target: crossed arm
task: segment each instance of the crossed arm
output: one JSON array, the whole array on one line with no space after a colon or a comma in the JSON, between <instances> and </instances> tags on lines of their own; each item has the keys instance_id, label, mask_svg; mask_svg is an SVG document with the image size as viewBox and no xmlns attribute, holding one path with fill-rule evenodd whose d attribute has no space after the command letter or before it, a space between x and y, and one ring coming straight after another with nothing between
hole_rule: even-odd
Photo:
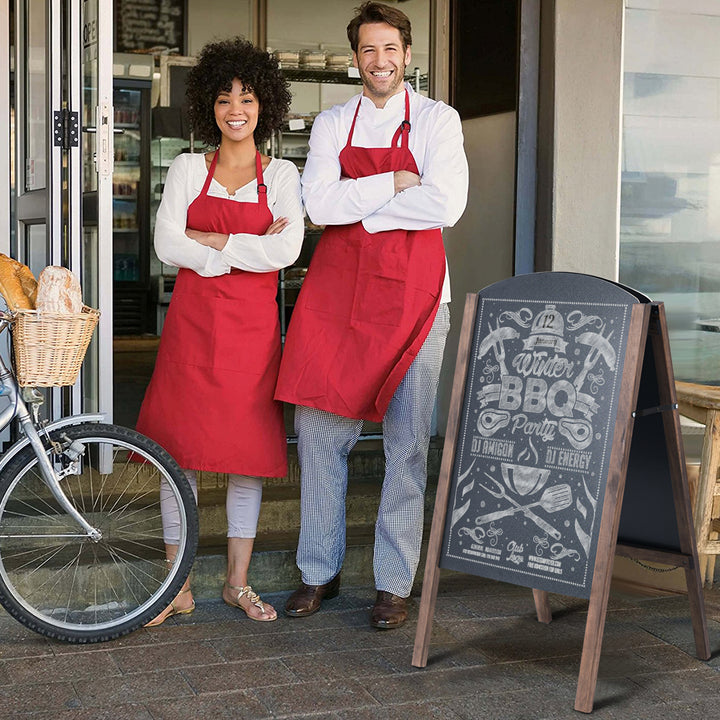
<instances>
[{"instance_id":1,"label":"crossed arm","mask_svg":"<svg viewBox=\"0 0 720 720\"><path fill-rule=\"evenodd\" d=\"M234 267L252 272L270 272L292 264L300 253L303 235L303 216L298 173L290 164L278 169L274 177L272 210L274 221L263 235L248 233L226 234L205 232L186 227L187 211L197 192L192 180L191 158L176 159L168 171L162 200L157 216L154 241L156 253L164 263L178 267L191 269L203 276L212 277L227 273Z\"/></svg>"},{"instance_id":2,"label":"crossed arm","mask_svg":"<svg viewBox=\"0 0 720 720\"><path fill-rule=\"evenodd\" d=\"M420 175L407 171L388 172L357 179L342 178L339 157L345 138L328 115L321 115L315 121L310 141L310 154L303 175L303 195L308 214L314 223L327 225L346 224L362 221L366 230L371 233L394 229L420 230L453 225L460 217L466 205L468 177L460 120L455 112L447 107L426 130L426 137L415 144L415 158L421 170Z\"/></svg>"}]
</instances>

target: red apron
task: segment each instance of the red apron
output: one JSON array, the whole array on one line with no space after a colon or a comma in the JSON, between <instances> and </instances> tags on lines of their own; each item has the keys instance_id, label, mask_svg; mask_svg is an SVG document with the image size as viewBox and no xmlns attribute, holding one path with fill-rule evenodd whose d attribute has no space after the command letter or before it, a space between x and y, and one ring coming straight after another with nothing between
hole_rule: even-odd
<instances>
[{"instance_id":1,"label":"red apron","mask_svg":"<svg viewBox=\"0 0 720 720\"><path fill-rule=\"evenodd\" d=\"M289 402L320 409L351 418L381 421L394 393L427 336L437 312L445 273L445 255L440 230L367 232L360 221L349 225L327 226L316 248L293 313L287 338L275 398ZM405 118L397 130L389 148L352 147L352 138L360 106L359 100L345 147L339 155L342 177L357 178L404 169L418 174L417 166L408 146L410 128L409 95L405 92Z\"/></svg>"},{"instance_id":2,"label":"red apron","mask_svg":"<svg viewBox=\"0 0 720 720\"><path fill-rule=\"evenodd\" d=\"M140 413L137 429L164 446L183 468L281 478L287 473L286 438L281 403L272 400L280 359L280 335L277 303L277 272L255 273L234 269L228 274L213 278L203 277L188 269L179 269L164 327L155 368ZM189 228L210 232L264 234L274 219L267 205L267 189L264 185L260 153L256 154L258 203L240 202L207 195L218 157L216 152L201 193L187 209L187 224Z\"/></svg>"}]
</instances>

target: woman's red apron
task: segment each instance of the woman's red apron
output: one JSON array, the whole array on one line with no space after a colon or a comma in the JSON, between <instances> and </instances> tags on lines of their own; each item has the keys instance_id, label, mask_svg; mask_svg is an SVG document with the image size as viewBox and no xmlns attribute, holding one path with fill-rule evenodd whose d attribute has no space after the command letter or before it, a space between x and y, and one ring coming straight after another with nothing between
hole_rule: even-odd
<instances>
[{"instance_id":1,"label":"woman's red apron","mask_svg":"<svg viewBox=\"0 0 720 720\"><path fill-rule=\"evenodd\" d=\"M327 227L316 248L290 323L275 398L352 418L381 421L394 393L427 336L437 312L445 273L445 256L440 230L367 232L360 221L349 225ZM339 157L343 178L357 178L404 169L418 174L417 166L408 146L410 128L409 95L405 92L405 118L397 130L389 148L352 147L352 138L360 106L359 101L346 143Z\"/></svg>"},{"instance_id":2,"label":"woman's red apron","mask_svg":"<svg viewBox=\"0 0 720 720\"><path fill-rule=\"evenodd\" d=\"M277 302L277 272L255 273L234 269L228 274L212 278L202 277L190 269L179 269L163 331L155 369L141 409L137 429L164 446L183 468L269 477L284 476L286 472L286 437L281 404L273 399L281 352ZM217 161L216 152L201 193L187 209L187 227L206 232L264 234L274 219L267 205L267 189L263 182L260 154L256 156L258 192L258 203L240 202L207 195Z\"/></svg>"}]
</instances>

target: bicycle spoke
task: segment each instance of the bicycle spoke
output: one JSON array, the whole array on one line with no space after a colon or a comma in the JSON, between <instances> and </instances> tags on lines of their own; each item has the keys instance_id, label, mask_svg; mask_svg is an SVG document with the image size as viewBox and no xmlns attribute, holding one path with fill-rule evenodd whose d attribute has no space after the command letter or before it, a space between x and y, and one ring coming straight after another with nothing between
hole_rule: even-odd
<instances>
[{"instance_id":1,"label":"bicycle spoke","mask_svg":"<svg viewBox=\"0 0 720 720\"><path fill-rule=\"evenodd\" d=\"M192 493L180 469L152 442L130 430L104 425L87 424L67 427L51 436L53 444L47 455L59 476L60 488L71 505L102 534L98 542L78 530L77 525L55 499L38 470L37 460L31 447L22 450L0 474L0 601L13 603L14 613L21 621L52 636L88 640L113 637L133 629L165 608L185 580L194 554L197 512ZM178 556L173 564L166 564L160 499L161 490L179 506L183 525ZM84 449L78 458L63 449L69 447ZM107 469L98 464L102 459L112 463ZM186 524L191 517L193 525L191 533Z\"/></svg>"}]
</instances>

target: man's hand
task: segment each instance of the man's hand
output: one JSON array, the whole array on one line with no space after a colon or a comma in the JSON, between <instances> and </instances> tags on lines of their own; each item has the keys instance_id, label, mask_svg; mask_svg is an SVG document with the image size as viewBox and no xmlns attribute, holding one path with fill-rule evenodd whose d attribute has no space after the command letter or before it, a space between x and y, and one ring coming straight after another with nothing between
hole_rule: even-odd
<instances>
[{"instance_id":1,"label":"man's hand","mask_svg":"<svg viewBox=\"0 0 720 720\"><path fill-rule=\"evenodd\" d=\"M186 228L185 233L187 236L202 245L211 247L219 251L223 250L228 241L229 235L220 233L205 232L196 230L190 228Z\"/></svg>"},{"instance_id":2,"label":"man's hand","mask_svg":"<svg viewBox=\"0 0 720 720\"><path fill-rule=\"evenodd\" d=\"M394 172L394 185L395 195L411 187L420 186L421 182L420 176L409 171L403 170Z\"/></svg>"}]
</instances>

